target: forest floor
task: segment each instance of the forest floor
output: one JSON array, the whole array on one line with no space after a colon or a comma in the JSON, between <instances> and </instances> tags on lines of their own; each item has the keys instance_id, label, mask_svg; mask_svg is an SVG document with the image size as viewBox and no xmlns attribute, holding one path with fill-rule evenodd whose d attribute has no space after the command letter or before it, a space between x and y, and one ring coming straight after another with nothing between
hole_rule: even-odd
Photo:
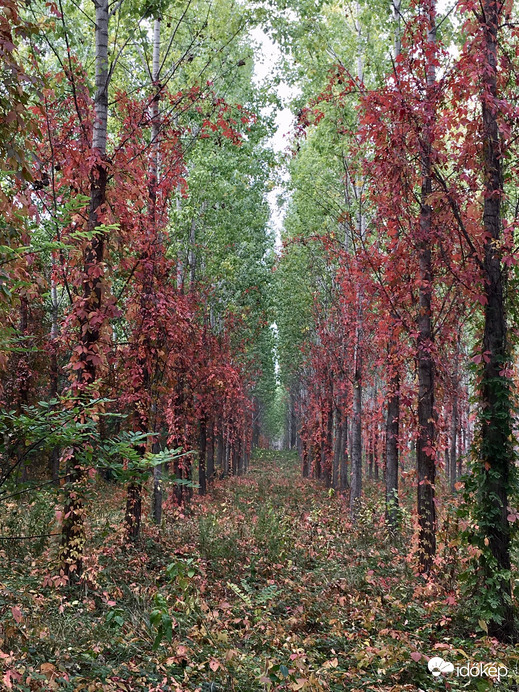
<instances>
[{"instance_id":1,"label":"forest floor","mask_svg":"<svg viewBox=\"0 0 519 692\"><path fill-rule=\"evenodd\" d=\"M345 691L396 692L406 690L519 690L519 654L515 648L497 644L472 622L471 602L461 603L457 585L457 545L443 526L437 576L428 582L414 574L410 553L412 532L410 513L404 511L402 536L391 543L385 530L382 483L369 482L365 503L355 528L348 522L346 500L311 481L301 479L297 459L287 452L257 452L246 477L219 482L207 497L194 499L188 510L167 509L161 530L145 522L139 543L128 547L121 527L124 490L106 483L94 490L89 500L90 532L84 584L74 590L51 581L57 546L8 542L0 562L0 686L7 690L198 691L202 692ZM10 530L42 532L42 522L49 530L48 497L10 510ZM427 660L436 655L455 665L455 671L435 679L427 669ZM466 663L484 670L476 676L462 676ZM487 664L501 665L499 682Z\"/></svg>"}]
</instances>

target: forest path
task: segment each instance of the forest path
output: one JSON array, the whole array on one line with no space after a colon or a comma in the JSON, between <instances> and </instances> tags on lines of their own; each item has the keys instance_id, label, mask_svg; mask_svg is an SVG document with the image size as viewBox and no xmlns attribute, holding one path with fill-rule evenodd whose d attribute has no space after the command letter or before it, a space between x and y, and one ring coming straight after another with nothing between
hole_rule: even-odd
<instances>
[{"instance_id":1,"label":"forest path","mask_svg":"<svg viewBox=\"0 0 519 692\"><path fill-rule=\"evenodd\" d=\"M13 559L0 568L0 598L4 602L1 650L12 653L0 660L0 669L20 671L31 684L4 689L123 692L360 692L387 692L471 689L490 690L481 679L467 685L466 679L434 680L427 669L427 657L438 655L461 665L468 655L472 661L511 661L517 654L486 639L464 638L451 618L449 556L458 549L444 547L443 570L431 586L413 575L407 560L412 532L408 513L404 513L401 545L390 545L385 534L382 484L366 483L364 505L355 528L348 521L346 500L313 481L301 479L299 461L293 453L256 450L247 476L218 481L206 497L195 496L187 508L165 507L163 527L158 528L146 519L139 542L130 546L125 539L121 513L125 488L107 484L91 497L93 550L85 560L87 586L71 590L48 586L49 554L43 553L27 572L27 559ZM517 690L509 678L499 689ZM17 621L8 617L15 605Z\"/></svg>"},{"instance_id":2,"label":"forest path","mask_svg":"<svg viewBox=\"0 0 519 692\"><path fill-rule=\"evenodd\" d=\"M412 604L411 572L403 556L407 552L385 540L383 490L374 484L367 489L366 501L355 531L349 522L345 499L310 480L301 479L299 460L294 453L257 450L246 477L220 482L210 495L195 503L194 512L186 521L169 524L171 543L186 546L186 554L195 559L200 572L193 580L203 601L202 619L188 631L183 643L201 667L189 676L205 692L262 692L278 690L331 691L361 690L378 691L419 690L422 680L426 691L431 680L424 658L420 663L410 658L434 630L428 611L419 603Z\"/></svg>"}]
</instances>

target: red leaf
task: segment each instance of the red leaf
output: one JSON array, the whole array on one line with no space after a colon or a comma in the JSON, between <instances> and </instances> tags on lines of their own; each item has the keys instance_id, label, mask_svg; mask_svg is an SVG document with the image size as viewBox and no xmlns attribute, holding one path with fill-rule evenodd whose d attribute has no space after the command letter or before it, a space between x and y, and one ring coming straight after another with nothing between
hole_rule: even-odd
<instances>
[{"instance_id":1,"label":"red leaf","mask_svg":"<svg viewBox=\"0 0 519 692\"><path fill-rule=\"evenodd\" d=\"M20 623L22 621L23 617L23 616L22 612L18 606L14 606L11 610L12 610L12 614L14 619L16 623Z\"/></svg>"}]
</instances>

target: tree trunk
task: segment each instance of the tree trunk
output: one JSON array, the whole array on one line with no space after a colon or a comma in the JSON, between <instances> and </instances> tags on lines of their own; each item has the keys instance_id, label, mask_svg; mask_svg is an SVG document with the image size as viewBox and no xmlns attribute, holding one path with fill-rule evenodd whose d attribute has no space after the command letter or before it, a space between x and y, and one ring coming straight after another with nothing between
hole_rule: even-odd
<instances>
[{"instance_id":1,"label":"tree trunk","mask_svg":"<svg viewBox=\"0 0 519 692\"><path fill-rule=\"evenodd\" d=\"M367 443L366 447L367 457L367 465L368 477L371 481L374 475L374 450L373 431L370 429L368 429L367 434ZM371 421L371 425L373 425L373 421Z\"/></svg>"},{"instance_id":2,"label":"tree trunk","mask_svg":"<svg viewBox=\"0 0 519 692\"><path fill-rule=\"evenodd\" d=\"M484 549L481 558L481 565L486 584L482 595L495 614L489 624L489 634L503 640L513 638L515 631L514 616L511 601L510 566L510 532L507 512L511 465L514 458L511 401L511 382L504 369L510 361L508 350L505 304L506 272L499 253L502 230L501 201L504 195L503 188L502 147L498 121L499 106L497 81L498 59L498 30L503 4L496 0L483 0L483 11L479 17L484 34L485 63L482 67L482 96L484 177L485 183L483 218L485 237L483 265L485 305L484 316L483 352L485 356L479 393L481 409L480 460L480 485L478 495L479 512L478 523L491 555L491 560Z\"/></svg>"},{"instance_id":3,"label":"tree trunk","mask_svg":"<svg viewBox=\"0 0 519 692\"><path fill-rule=\"evenodd\" d=\"M160 525L162 521L163 493L163 487L162 478L164 474L164 465L161 464L154 467L153 472L153 488L152 505L153 519L156 525ZM152 451L155 454L160 451L160 446L158 441L154 442Z\"/></svg>"},{"instance_id":4,"label":"tree trunk","mask_svg":"<svg viewBox=\"0 0 519 692\"><path fill-rule=\"evenodd\" d=\"M231 445L229 437L230 432L228 428L225 437L225 449L223 459L222 478L226 478L228 477L231 464Z\"/></svg>"},{"instance_id":5,"label":"tree trunk","mask_svg":"<svg viewBox=\"0 0 519 692\"><path fill-rule=\"evenodd\" d=\"M462 445L463 453L465 453L467 446L467 432L466 427L462 427L461 432L461 441ZM463 458L461 454L459 454L457 462L457 477L461 477L463 473Z\"/></svg>"},{"instance_id":6,"label":"tree trunk","mask_svg":"<svg viewBox=\"0 0 519 692\"><path fill-rule=\"evenodd\" d=\"M399 454L398 442L399 430L400 402L400 378L397 371L390 379L388 396L386 430L386 466L385 470L386 488L386 516L391 532L397 528L399 515L398 508L399 503L398 492Z\"/></svg>"},{"instance_id":7,"label":"tree trunk","mask_svg":"<svg viewBox=\"0 0 519 692\"><path fill-rule=\"evenodd\" d=\"M214 475L215 471L214 464L215 455L214 442L214 423L211 417L208 422L207 433L207 479L208 485L212 484L214 480Z\"/></svg>"},{"instance_id":8,"label":"tree trunk","mask_svg":"<svg viewBox=\"0 0 519 692\"><path fill-rule=\"evenodd\" d=\"M177 506L181 506L183 501L183 486L177 482L174 486L174 495ZM175 459L173 463L174 473L175 479L180 480L183 478L183 469L181 460Z\"/></svg>"},{"instance_id":9,"label":"tree trunk","mask_svg":"<svg viewBox=\"0 0 519 692\"><path fill-rule=\"evenodd\" d=\"M229 443L227 430L225 430L223 440L224 440L223 445L222 464L220 478L223 479L227 477L229 473Z\"/></svg>"},{"instance_id":10,"label":"tree trunk","mask_svg":"<svg viewBox=\"0 0 519 692\"><path fill-rule=\"evenodd\" d=\"M218 424L217 440L216 457L216 465L220 472L220 476L223 476L224 472L224 465L225 449L223 429L223 425L220 421Z\"/></svg>"},{"instance_id":11,"label":"tree trunk","mask_svg":"<svg viewBox=\"0 0 519 692\"><path fill-rule=\"evenodd\" d=\"M199 463L199 495L205 495L207 490L206 473L207 438L207 422L205 417L202 417L200 421L199 446L199 453L198 457Z\"/></svg>"},{"instance_id":12,"label":"tree trunk","mask_svg":"<svg viewBox=\"0 0 519 692\"><path fill-rule=\"evenodd\" d=\"M95 4L95 55L96 67L92 149L95 157L90 174L90 200L87 231L92 233L100 226L101 211L106 201L107 172L106 155L109 73L108 49L109 7L108 0L98 0ZM97 270L104 260L104 234L96 232L88 242L84 254L84 285L83 296L84 308L78 316L78 331L83 348L79 359L82 366L76 370L76 387L80 391L88 384L94 382L96 374L95 358L98 354L101 324L97 321L92 325L91 316L97 316L102 306L102 277ZM77 454L73 454L69 464L69 481L66 492L64 514L68 518L63 521L60 557L64 574L69 577L81 575L84 538L84 518L83 501L78 490L84 478L84 471L77 462Z\"/></svg>"},{"instance_id":13,"label":"tree trunk","mask_svg":"<svg viewBox=\"0 0 519 692\"><path fill-rule=\"evenodd\" d=\"M339 467L340 484L339 487L341 491L345 491L349 487L348 476L348 418L344 416L341 422L341 445Z\"/></svg>"},{"instance_id":14,"label":"tree trunk","mask_svg":"<svg viewBox=\"0 0 519 692\"><path fill-rule=\"evenodd\" d=\"M302 474L303 478L309 478L309 446L306 440L304 440L302 450Z\"/></svg>"},{"instance_id":15,"label":"tree trunk","mask_svg":"<svg viewBox=\"0 0 519 692\"><path fill-rule=\"evenodd\" d=\"M436 551L435 465L435 442L436 432L434 398L435 385L434 377L432 306L432 289L433 283L432 260L432 208L429 201L432 193L432 127L435 115L432 100L434 96L435 70L433 62L429 59L426 76L427 84L427 121L424 129L422 147L422 179L418 243L420 284L419 293L419 313L417 321L418 409L418 436L416 448L417 477L418 481L417 500L419 531L419 555L420 571L426 574L430 571ZM429 25L427 41L427 50L431 51L435 41L436 28L435 23L435 0L429 0Z\"/></svg>"},{"instance_id":16,"label":"tree trunk","mask_svg":"<svg viewBox=\"0 0 519 692\"><path fill-rule=\"evenodd\" d=\"M231 466L232 476L236 477L238 474L238 459L239 455L238 446L238 442L236 439L231 446L231 450L230 454L231 458Z\"/></svg>"},{"instance_id":17,"label":"tree trunk","mask_svg":"<svg viewBox=\"0 0 519 692\"><path fill-rule=\"evenodd\" d=\"M58 301L56 285L53 279L51 282L51 328L50 333L51 343L50 366L50 382L49 393L50 399L57 399L59 388L59 372L57 355L58 321ZM54 485L59 485L60 458L61 450L56 447L52 449L49 460L49 474Z\"/></svg>"},{"instance_id":18,"label":"tree trunk","mask_svg":"<svg viewBox=\"0 0 519 692\"><path fill-rule=\"evenodd\" d=\"M363 337L362 330L362 307L363 289L359 286L357 297L357 324L354 363L352 429L351 438L351 478L350 501L350 513L352 520L355 520L362 492L362 341ZM364 71L361 14L360 0L356 0L355 9L355 25L357 36L357 77L359 84L363 82ZM355 196L359 204L357 223L357 231L362 240L364 232L364 226L363 211L361 202L362 194L362 185L356 180L354 184L356 189Z\"/></svg>"},{"instance_id":19,"label":"tree trunk","mask_svg":"<svg viewBox=\"0 0 519 692\"><path fill-rule=\"evenodd\" d=\"M125 516L125 522L127 535L131 540L135 540L139 537L142 512L142 484L135 482L129 484L127 491L127 498Z\"/></svg>"},{"instance_id":20,"label":"tree trunk","mask_svg":"<svg viewBox=\"0 0 519 692\"><path fill-rule=\"evenodd\" d=\"M449 466L449 482L451 491L455 490L457 463L457 450L458 446L457 443L458 421L458 401L457 382L455 382L455 386L453 391L452 402L451 430L450 443Z\"/></svg>"},{"instance_id":21,"label":"tree trunk","mask_svg":"<svg viewBox=\"0 0 519 692\"><path fill-rule=\"evenodd\" d=\"M352 422L351 445L351 478L350 501L350 513L353 519L355 519L362 492L362 392L360 351L360 338L358 335L357 342L357 348L356 363L353 387L353 409Z\"/></svg>"},{"instance_id":22,"label":"tree trunk","mask_svg":"<svg viewBox=\"0 0 519 692\"><path fill-rule=\"evenodd\" d=\"M238 448L238 476L244 475L245 471L245 461L246 457L245 450L245 445L243 437L239 439Z\"/></svg>"},{"instance_id":23,"label":"tree trunk","mask_svg":"<svg viewBox=\"0 0 519 692\"><path fill-rule=\"evenodd\" d=\"M156 222L156 208L157 188L159 180L159 155L160 151L159 134L160 123L159 116L159 105L161 89L159 81L160 65L160 47L161 19L155 18L154 23L153 49L152 56L152 82L154 94L151 106L151 135L152 153L149 174L149 214L151 239L149 252L152 257L160 250L161 233L157 233ZM164 471L162 464L153 468L153 484L152 507L153 519L156 524L160 525L162 518L163 491L162 478ZM143 291L145 300L153 296L153 269L149 281L149 290ZM153 404L153 420L156 421L156 404ZM154 443L154 453L159 451L157 443ZM148 390L152 382L147 382ZM142 366L147 369L147 362ZM146 303L143 308L147 310Z\"/></svg>"},{"instance_id":24,"label":"tree trunk","mask_svg":"<svg viewBox=\"0 0 519 692\"><path fill-rule=\"evenodd\" d=\"M322 445L320 448L316 448L316 445L312 445L312 459L315 459L315 464L312 465L313 475L316 479L321 479L322 467L321 461L322 449Z\"/></svg>"},{"instance_id":25,"label":"tree trunk","mask_svg":"<svg viewBox=\"0 0 519 692\"><path fill-rule=\"evenodd\" d=\"M335 435L333 455L332 480L332 486L335 490L339 490L339 484L340 462L342 446L342 416L340 408L336 406L335 411Z\"/></svg>"},{"instance_id":26,"label":"tree trunk","mask_svg":"<svg viewBox=\"0 0 519 692\"><path fill-rule=\"evenodd\" d=\"M188 483L185 487L185 497L187 501L191 500L193 496L193 488L192 484L193 478L193 463L190 457L185 457L186 461L183 470L183 474L184 480L188 481Z\"/></svg>"}]
</instances>

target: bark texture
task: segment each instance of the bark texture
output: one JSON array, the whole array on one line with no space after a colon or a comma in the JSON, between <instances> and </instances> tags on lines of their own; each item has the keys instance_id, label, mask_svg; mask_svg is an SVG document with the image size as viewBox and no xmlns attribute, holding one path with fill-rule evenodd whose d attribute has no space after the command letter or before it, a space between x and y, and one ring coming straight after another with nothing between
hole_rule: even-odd
<instances>
[{"instance_id":1,"label":"bark texture","mask_svg":"<svg viewBox=\"0 0 519 692\"><path fill-rule=\"evenodd\" d=\"M422 138L422 177L418 244L420 284L419 295L419 312L417 322L418 414L418 436L416 450L417 477L418 481L417 500L419 531L419 559L421 572L426 574L430 571L436 550L436 519L435 496L436 464L435 454L436 420L434 393L435 389L435 371L433 355L433 331L432 308L433 275L432 262L433 230L433 219L432 208L429 201L432 193L432 152L433 126L435 117L434 102L435 68L430 59L427 69L426 121ZM428 43L430 47L436 41L435 10L434 0L428 0L429 24Z\"/></svg>"},{"instance_id":2,"label":"bark texture","mask_svg":"<svg viewBox=\"0 0 519 692\"><path fill-rule=\"evenodd\" d=\"M96 62L93 137L92 148L95 159L90 175L90 200L87 225L87 231L94 233L85 250L84 259L83 316L78 317L78 330L83 348L80 368L76 370L76 386L79 391L87 384L94 382L96 375L96 359L99 350L100 330L103 320L98 319L92 324L91 316L101 313L102 307L103 275L96 269L103 264L105 239L103 233L95 232L101 223L103 208L106 202L107 176L106 151L108 110L109 67L108 58L109 0L97 0L95 7L95 58ZM80 486L84 479L84 470L79 463L75 452L69 463L67 488L65 501L61 543L61 562L64 575L77 577L81 575L84 538L83 516L84 514Z\"/></svg>"},{"instance_id":3,"label":"bark texture","mask_svg":"<svg viewBox=\"0 0 519 692\"><path fill-rule=\"evenodd\" d=\"M485 47L485 64L482 71L483 91L482 105L484 173L485 186L483 220L486 235L483 263L486 302L484 314L483 352L487 354L483 367L482 383L480 388L482 416L480 456L483 486L479 495L480 508L489 549L495 562L494 566L482 555L482 565L487 583L497 601L494 618L489 624L489 633L501 639L511 639L516 633L511 599L510 568L510 531L507 517L508 491L513 453L510 439L512 434L509 383L503 369L508 359L505 299L506 273L501 258L499 244L502 233L503 166L498 118L497 54L498 50L498 29L503 5L495 0L483 0L481 19Z\"/></svg>"}]
</instances>

